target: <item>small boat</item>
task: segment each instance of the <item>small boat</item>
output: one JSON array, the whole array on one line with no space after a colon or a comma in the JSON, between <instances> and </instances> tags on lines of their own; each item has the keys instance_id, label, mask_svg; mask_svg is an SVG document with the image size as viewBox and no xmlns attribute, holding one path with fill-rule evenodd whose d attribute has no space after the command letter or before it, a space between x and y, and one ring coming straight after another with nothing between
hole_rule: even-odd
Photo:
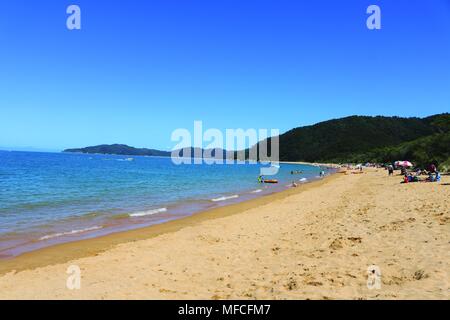
<instances>
[{"instance_id":1,"label":"small boat","mask_svg":"<svg viewBox=\"0 0 450 320\"><path fill-rule=\"evenodd\" d=\"M272 179L266 179L262 182L267 183L275 184L278 183L278 180Z\"/></svg>"}]
</instances>

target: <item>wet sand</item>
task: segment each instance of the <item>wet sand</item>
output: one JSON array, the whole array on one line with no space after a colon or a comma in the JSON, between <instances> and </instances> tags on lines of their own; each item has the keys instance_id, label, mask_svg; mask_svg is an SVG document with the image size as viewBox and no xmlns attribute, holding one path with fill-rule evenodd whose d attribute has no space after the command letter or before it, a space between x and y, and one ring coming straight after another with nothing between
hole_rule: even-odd
<instances>
[{"instance_id":1,"label":"wet sand","mask_svg":"<svg viewBox=\"0 0 450 320\"><path fill-rule=\"evenodd\" d=\"M28 253L16 258L0 262L0 299L166 299L352 299L450 299L450 241L450 177L444 175L442 183L422 183L400 184L401 176L388 177L384 170L370 169L361 174L336 174L328 178L279 193L197 214L190 217L146 228L56 246ZM81 290L70 290L66 288L67 269L72 264L81 268ZM373 264L381 269L381 288L369 290L367 286L367 270Z\"/></svg>"}]
</instances>

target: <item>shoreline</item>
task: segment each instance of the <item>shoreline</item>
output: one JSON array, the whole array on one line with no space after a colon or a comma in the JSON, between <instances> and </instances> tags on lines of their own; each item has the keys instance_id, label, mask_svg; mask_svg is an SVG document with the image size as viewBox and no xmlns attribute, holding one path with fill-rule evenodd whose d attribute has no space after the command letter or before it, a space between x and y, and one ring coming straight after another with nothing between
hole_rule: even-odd
<instances>
[{"instance_id":1,"label":"shoreline","mask_svg":"<svg viewBox=\"0 0 450 320\"><path fill-rule=\"evenodd\" d=\"M257 199L205 212L180 220L148 228L58 246L25 255L9 262L15 271L0 274L0 299L222 299L246 300L253 299L448 299L450 290L450 261L448 254L450 247L450 177L444 176L441 183L415 183L401 184L401 176L390 176L382 169L367 169L361 174L336 174L322 180ZM80 290L69 290L66 285L68 278L68 267L79 267L82 279ZM380 270L380 288L370 288L367 283L374 267Z\"/></svg>"},{"instance_id":2,"label":"shoreline","mask_svg":"<svg viewBox=\"0 0 450 320\"><path fill-rule=\"evenodd\" d=\"M137 190L135 198L130 192L125 192L127 183L131 188L140 188L140 182L134 183L132 179L128 179L118 193L105 191L102 195L102 187L96 187L96 181L91 179L89 192L78 192L82 200L87 197L98 198L97 204L92 201L86 203L78 201L75 197L60 195L66 204L53 206L51 197L40 199L46 206L21 209L14 213L14 207L9 208L6 202L6 222L12 223L10 229L6 223L0 239L0 267L3 260L7 260L29 252L64 243L100 237L110 234L136 229L143 228L192 215L204 211L286 190L293 178L296 182L300 176L289 176L286 169L279 177L279 183L271 185L261 185L252 177L248 177L248 170L242 169L243 174L247 174L245 181L238 184L234 182L226 184L221 188L216 179L210 180L215 183L211 189L204 184L198 183L191 187L192 192L185 187L180 189L169 187L160 189L170 193L169 197L151 187L151 183L145 182L142 190ZM308 164L305 170L304 179L299 179L302 184L319 178L318 168ZM136 161L137 165L131 165L147 170L148 166L147 160L143 158L142 162ZM96 163L86 164L89 159L82 158L80 163L87 168L100 166ZM109 162L113 172L119 166L128 168L128 164ZM42 222L28 223L26 216L36 219L42 219ZM21 228L17 233L13 223L21 223ZM15 195L11 192L8 197L14 205ZM157 176L155 180L160 184L162 179ZM334 173L334 169L328 169L327 173ZM118 187L113 185L111 190ZM110 188L109 184L103 188ZM145 198L148 193L150 199ZM21 195L16 198L20 199Z\"/></svg>"},{"instance_id":3,"label":"shoreline","mask_svg":"<svg viewBox=\"0 0 450 320\"><path fill-rule=\"evenodd\" d=\"M280 164L288 164L309 165L319 167L325 167L335 169L340 169L341 167L341 165L333 163L320 163L312 162L314 163L309 162L297 161L279 161Z\"/></svg>"},{"instance_id":4,"label":"shoreline","mask_svg":"<svg viewBox=\"0 0 450 320\"><path fill-rule=\"evenodd\" d=\"M321 179L313 180L306 183L300 184L295 188L291 188L263 195L255 198L234 203L227 204L210 209L200 211L184 217L165 222L123 231L113 232L108 234L90 238L55 244L34 250L25 252L19 255L0 259L0 276L13 271L18 272L22 271L59 263L64 263L68 261L85 257L96 255L120 244L153 238L163 234L175 232L183 228L197 224L203 221L220 218L241 213L247 210L268 204L276 200L282 199L309 189L317 187L338 176L337 171ZM315 165L310 163L296 163L292 162L292 164L302 164Z\"/></svg>"}]
</instances>

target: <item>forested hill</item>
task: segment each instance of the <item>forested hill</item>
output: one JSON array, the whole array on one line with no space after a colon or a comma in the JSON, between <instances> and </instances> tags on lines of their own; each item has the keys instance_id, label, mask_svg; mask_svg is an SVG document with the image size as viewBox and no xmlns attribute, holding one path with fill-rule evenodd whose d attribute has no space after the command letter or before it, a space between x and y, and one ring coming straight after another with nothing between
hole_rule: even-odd
<instances>
[{"instance_id":1,"label":"forested hill","mask_svg":"<svg viewBox=\"0 0 450 320\"><path fill-rule=\"evenodd\" d=\"M417 118L353 116L321 122L314 125L296 128L279 136L280 156L280 161L332 162L336 163L351 162L390 162L398 160L408 160L419 165L423 165L431 161L438 163L450 163L450 114L446 113L423 118ZM135 148L121 144L102 145L77 149L68 149L64 152L76 152L125 155L170 156L171 152L142 148ZM226 151L221 150L225 156Z\"/></svg>"},{"instance_id":2,"label":"forested hill","mask_svg":"<svg viewBox=\"0 0 450 320\"><path fill-rule=\"evenodd\" d=\"M104 145L93 146L89 147L72 149L67 149L62 152L78 153L101 154L129 155L144 156L170 156L170 152L144 148L135 148L127 145L121 144L116 144L108 145L104 144Z\"/></svg>"},{"instance_id":3,"label":"forested hill","mask_svg":"<svg viewBox=\"0 0 450 320\"><path fill-rule=\"evenodd\" d=\"M374 155L371 151L380 150L384 148L398 146L402 144L438 134L443 134L449 131L450 125L450 114L442 114L424 118L415 118L354 116L322 122L314 125L296 128L279 136L280 148L280 161L333 162L365 161L376 160L399 160L386 157L368 159Z\"/></svg>"},{"instance_id":4,"label":"forested hill","mask_svg":"<svg viewBox=\"0 0 450 320\"><path fill-rule=\"evenodd\" d=\"M133 147L123 144L104 144L102 145L92 146L81 148L67 149L62 152L71 153L101 154L116 155L141 156L153 156L170 157L173 153L170 151L165 151L153 149L141 148L137 148ZM183 156L188 157L188 156L193 157L198 154L202 154L206 157L206 154L214 158L217 152L222 153L221 157L225 157L227 154L224 150L220 149L215 150L213 149L202 149L190 147L191 148L176 150L175 152L178 156L183 157ZM233 151L230 156L233 157Z\"/></svg>"}]
</instances>

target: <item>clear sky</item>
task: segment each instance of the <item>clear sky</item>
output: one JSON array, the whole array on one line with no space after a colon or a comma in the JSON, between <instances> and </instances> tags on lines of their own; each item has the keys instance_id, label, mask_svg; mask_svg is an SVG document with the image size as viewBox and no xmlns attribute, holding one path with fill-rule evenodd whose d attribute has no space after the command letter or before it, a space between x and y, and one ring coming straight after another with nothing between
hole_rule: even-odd
<instances>
[{"instance_id":1,"label":"clear sky","mask_svg":"<svg viewBox=\"0 0 450 320\"><path fill-rule=\"evenodd\" d=\"M327 1L323 0L99 0L42 0L36 1L13 0L0 2L0 147L31 147L56 150L106 143L125 143L133 146L169 149L175 144L169 140L173 129L192 128L194 120L203 120L205 128L278 128L283 132L294 127L354 114L380 115L421 116L450 111L450 0L352 0ZM372 3L381 7L382 30L368 30L366 26L366 9ZM70 31L66 28L66 8L71 4L80 5L82 29Z\"/></svg>"}]
</instances>

